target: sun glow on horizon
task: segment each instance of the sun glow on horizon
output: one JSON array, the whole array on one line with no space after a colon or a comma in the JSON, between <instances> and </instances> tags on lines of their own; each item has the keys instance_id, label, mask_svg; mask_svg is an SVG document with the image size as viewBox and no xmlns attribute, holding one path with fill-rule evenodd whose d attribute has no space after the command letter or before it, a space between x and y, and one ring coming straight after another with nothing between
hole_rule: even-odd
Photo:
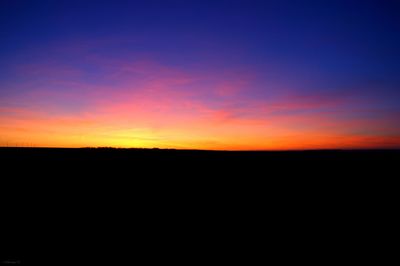
<instances>
[{"instance_id":1,"label":"sun glow on horizon","mask_svg":"<svg viewBox=\"0 0 400 266\"><path fill-rule=\"evenodd\" d=\"M378 8L369 2L362 5L351 3L303 3L304 7L285 1L178 1L170 0L152 4L147 1L104 1L88 5L87 1L45 1L26 5L19 1L8 1L0 4L0 12L6 23L0 23L4 34L0 46L0 146L161 148L227 150L359 149L372 148L400 148L400 82L398 72L399 37L394 34L398 13L377 1Z\"/></svg>"}]
</instances>

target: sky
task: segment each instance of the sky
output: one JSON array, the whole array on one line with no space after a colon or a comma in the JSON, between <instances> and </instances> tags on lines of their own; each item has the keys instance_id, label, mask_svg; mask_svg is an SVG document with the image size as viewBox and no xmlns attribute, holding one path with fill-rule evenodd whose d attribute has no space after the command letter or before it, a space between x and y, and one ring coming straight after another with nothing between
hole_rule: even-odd
<instances>
[{"instance_id":1,"label":"sky","mask_svg":"<svg viewBox=\"0 0 400 266\"><path fill-rule=\"evenodd\" d=\"M0 146L67 147L118 147L232 150L343 149L400 148L400 2L395 0L298 1L276 0L255 1L217 0L156 1L152 0L110 1L95 0L44 1L0 0Z\"/></svg>"}]
</instances>

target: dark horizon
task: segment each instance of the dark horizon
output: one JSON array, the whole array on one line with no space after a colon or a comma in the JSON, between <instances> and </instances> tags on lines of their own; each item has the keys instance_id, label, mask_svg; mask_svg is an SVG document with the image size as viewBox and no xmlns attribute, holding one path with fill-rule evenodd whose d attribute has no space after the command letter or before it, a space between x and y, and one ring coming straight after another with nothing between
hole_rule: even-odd
<instances>
[{"instance_id":1,"label":"dark horizon","mask_svg":"<svg viewBox=\"0 0 400 266\"><path fill-rule=\"evenodd\" d=\"M103 149L126 150L163 150L170 151L168 150L181 151L199 151L222 152L287 152L322 151L400 151L400 148L395 147L391 147L361 148L339 148L331 149L327 148L307 149L278 149L250 150L246 150L210 149L195 149L173 148L169 148L147 147L118 147L100 146L72 147L62 147L30 146L0 146L0 149L52 149L56 150L69 149L77 149L75 150L84 149Z\"/></svg>"}]
</instances>

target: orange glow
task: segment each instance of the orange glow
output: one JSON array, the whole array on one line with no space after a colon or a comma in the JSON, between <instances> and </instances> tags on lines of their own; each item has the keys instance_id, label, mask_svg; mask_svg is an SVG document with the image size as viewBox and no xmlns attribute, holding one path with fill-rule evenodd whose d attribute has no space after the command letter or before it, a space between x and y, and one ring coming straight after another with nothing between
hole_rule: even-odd
<instances>
[{"instance_id":1,"label":"orange glow","mask_svg":"<svg viewBox=\"0 0 400 266\"><path fill-rule=\"evenodd\" d=\"M301 124L322 124L322 120L317 117L294 117L262 119L258 118L239 118L231 117L228 111L212 111L200 106L195 109L190 108L179 110L171 109L165 106L148 107L152 104L148 102L141 108L134 106L120 105L107 107L95 114L90 113L77 116L54 116L22 110L7 110L14 113L13 117L1 116L0 121L1 136L0 145L5 146L65 147L93 147L102 146L123 147L205 149L244 150L309 149L334 148L382 148L400 146L400 136L367 136L342 133L339 126L334 132L327 124L319 129L295 129L290 125Z\"/></svg>"},{"instance_id":2,"label":"orange glow","mask_svg":"<svg viewBox=\"0 0 400 266\"><path fill-rule=\"evenodd\" d=\"M131 64L120 64L117 72L110 74L109 80L117 84L88 84L76 78L72 83L70 75L79 75L70 69L39 68L23 68L27 75L43 75L48 72L60 76L55 80L51 80L28 92L3 102L11 103L0 108L0 146L69 147L94 147L105 146L118 147L235 150L324 149L349 148L389 148L400 147L400 135L395 120L395 114L384 114L385 119L363 116L357 117L352 114L364 114L365 110L357 113L359 102L355 99L349 100L341 95L305 94L290 94L264 98L248 97L256 92L249 89L250 77L229 75L221 77L215 74L195 74L164 67L150 61ZM38 85L29 81L21 87L34 87ZM202 80L212 80L202 85ZM61 86L64 90L53 90Z\"/></svg>"}]
</instances>

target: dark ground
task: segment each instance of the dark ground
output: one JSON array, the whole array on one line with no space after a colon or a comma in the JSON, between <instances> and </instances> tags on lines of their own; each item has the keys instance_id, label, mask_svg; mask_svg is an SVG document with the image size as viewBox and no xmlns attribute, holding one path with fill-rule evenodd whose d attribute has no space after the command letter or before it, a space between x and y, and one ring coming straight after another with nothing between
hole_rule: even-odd
<instances>
[{"instance_id":1,"label":"dark ground","mask_svg":"<svg viewBox=\"0 0 400 266\"><path fill-rule=\"evenodd\" d=\"M400 158L400 150L261 152L241 152L138 149L74 149L0 148L2 224L0 253L3 265L12 262L59 265L64 263L75 264L78 259L93 265L95 261L115 263L135 262L137 256L145 256L150 261L154 258L164 261L174 261L184 253L199 259L210 253L222 253L223 247L255 243L251 238L255 237L264 242L273 242L276 250L289 243L302 247L307 239L312 239L316 248L328 239L342 239L342 245L353 243L367 243L378 236L373 230L377 225L383 232L394 218L393 204L397 201L397 183ZM386 223L375 222L377 217Z\"/></svg>"},{"instance_id":2,"label":"dark ground","mask_svg":"<svg viewBox=\"0 0 400 266\"><path fill-rule=\"evenodd\" d=\"M183 174L187 177L192 177L200 173L208 176L216 174L240 174L244 177L250 177L270 175L293 174L298 170L300 174L319 174L323 175L338 171L362 172L369 170L379 173L387 168L394 166L399 162L400 150L332 150L310 151L295 151L251 152L176 150L148 149L121 149L99 148L66 149L50 148L0 148L0 158L7 176L19 176L19 174L40 176L53 175L67 173L74 176L82 174L121 174L125 177L139 175L154 175L161 178L167 174ZM224 176L214 176L213 178L221 178Z\"/></svg>"}]
</instances>

